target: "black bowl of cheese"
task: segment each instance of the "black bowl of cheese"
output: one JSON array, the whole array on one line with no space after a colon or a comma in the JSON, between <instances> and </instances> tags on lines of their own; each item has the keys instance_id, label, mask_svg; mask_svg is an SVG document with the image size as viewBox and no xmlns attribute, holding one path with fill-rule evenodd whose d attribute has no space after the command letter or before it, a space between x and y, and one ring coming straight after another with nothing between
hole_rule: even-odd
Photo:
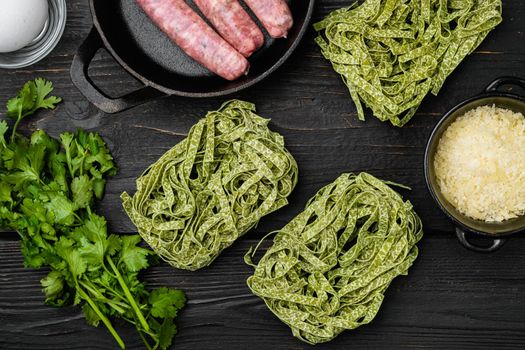
<instances>
[{"instance_id":1,"label":"black bowl of cheese","mask_svg":"<svg viewBox=\"0 0 525 350\"><path fill-rule=\"evenodd\" d=\"M495 80L479 95L461 102L444 115L435 127L427 143L424 165L426 182L430 192L439 207L456 224L456 233L461 243L468 249L480 252L492 252L500 248L508 237L525 231L525 98L515 94L497 90L504 85L514 85L525 89L525 80L512 77L504 77ZM482 245L469 239L471 235L489 238L490 245Z\"/></svg>"}]
</instances>

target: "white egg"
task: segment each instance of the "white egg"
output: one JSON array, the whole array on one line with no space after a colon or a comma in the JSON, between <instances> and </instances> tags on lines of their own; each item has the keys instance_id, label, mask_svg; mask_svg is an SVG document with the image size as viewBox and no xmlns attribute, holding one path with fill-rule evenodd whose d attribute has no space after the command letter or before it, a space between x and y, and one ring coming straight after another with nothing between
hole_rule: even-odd
<instances>
[{"instance_id":1,"label":"white egg","mask_svg":"<svg viewBox=\"0 0 525 350\"><path fill-rule=\"evenodd\" d=\"M48 18L48 0L0 0L0 52L10 52L18 50L30 44L42 31Z\"/></svg>"}]
</instances>

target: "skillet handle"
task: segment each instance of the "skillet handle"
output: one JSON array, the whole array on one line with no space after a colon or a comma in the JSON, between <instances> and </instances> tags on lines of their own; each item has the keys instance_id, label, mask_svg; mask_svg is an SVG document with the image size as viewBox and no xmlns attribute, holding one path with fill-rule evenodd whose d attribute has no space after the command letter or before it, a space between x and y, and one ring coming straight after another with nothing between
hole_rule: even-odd
<instances>
[{"instance_id":1,"label":"skillet handle","mask_svg":"<svg viewBox=\"0 0 525 350\"><path fill-rule=\"evenodd\" d=\"M507 76L509 77L501 77L496 79L487 86L484 91L487 93L497 91L500 86L504 85L515 85L520 87L525 90L525 79L517 78L518 77L513 77Z\"/></svg>"},{"instance_id":2,"label":"skillet handle","mask_svg":"<svg viewBox=\"0 0 525 350\"><path fill-rule=\"evenodd\" d=\"M113 98L107 95L97 87L88 75L88 69L94 56L98 50L104 47L102 40L97 30L93 27L88 36L78 49L76 55L74 56L70 71L71 78L73 83L90 102L104 112L109 113L116 113L126 110L144 103L152 99L164 96L165 94L149 86L145 86L135 91L123 96L117 98Z\"/></svg>"},{"instance_id":3,"label":"skillet handle","mask_svg":"<svg viewBox=\"0 0 525 350\"><path fill-rule=\"evenodd\" d=\"M464 231L456 227L456 234L461 244L466 248L473 251L484 253L490 253L495 251L502 247L506 243L506 239L501 238L493 240L492 244L490 246L484 247L479 246L472 243L467 239L465 231Z\"/></svg>"}]
</instances>

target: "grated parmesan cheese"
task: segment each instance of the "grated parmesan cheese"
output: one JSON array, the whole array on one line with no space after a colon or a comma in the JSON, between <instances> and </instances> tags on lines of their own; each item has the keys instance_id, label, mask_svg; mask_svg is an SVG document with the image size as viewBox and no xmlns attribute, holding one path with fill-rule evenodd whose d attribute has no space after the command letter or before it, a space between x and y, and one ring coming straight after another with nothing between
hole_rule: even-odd
<instances>
[{"instance_id":1,"label":"grated parmesan cheese","mask_svg":"<svg viewBox=\"0 0 525 350\"><path fill-rule=\"evenodd\" d=\"M523 114L492 106L482 106L468 112L452 123L443 134L438 145L434 165L437 181L441 191L445 198L462 213L475 219L490 222L499 222L520 216L525 214L525 119Z\"/></svg>"}]
</instances>

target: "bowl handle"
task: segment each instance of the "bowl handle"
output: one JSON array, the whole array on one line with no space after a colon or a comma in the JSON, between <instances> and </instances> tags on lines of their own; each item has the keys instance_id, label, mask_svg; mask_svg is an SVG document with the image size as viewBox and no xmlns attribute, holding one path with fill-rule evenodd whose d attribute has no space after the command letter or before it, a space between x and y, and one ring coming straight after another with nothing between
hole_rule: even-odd
<instances>
[{"instance_id":1,"label":"bowl handle","mask_svg":"<svg viewBox=\"0 0 525 350\"><path fill-rule=\"evenodd\" d=\"M74 56L70 71L72 82L89 101L101 110L107 113L117 113L139 105L157 97L165 96L165 94L149 86L145 86L126 95L116 98L109 97L97 87L88 75L88 70L92 60L97 51L104 47L102 40L97 30L93 27L88 36L78 49L76 55Z\"/></svg>"},{"instance_id":2,"label":"bowl handle","mask_svg":"<svg viewBox=\"0 0 525 350\"><path fill-rule=\"evenodd\" d=\"M456 234L461 244L466 248L473 251L485 253L490 253L495 251L502 247L507 240L502 238L494 239L491 245L487 247L483 247L475 245L468 241L465 231L464 231L456 227Z\"/></svg>"},{"instance_id":3,"label":"bowl handle","mask_svg":"<svg viewBox=\"0 0 525 350\"><path fill-rule=\"evenodd\" d=\"M525 80L520 78L507 76L509 77L501 77L496 79L487 86L484 91L487 93L497 91L500 86L505 85L515 85L520 87L525 90Z\"/></svg>"}]
</instances>

